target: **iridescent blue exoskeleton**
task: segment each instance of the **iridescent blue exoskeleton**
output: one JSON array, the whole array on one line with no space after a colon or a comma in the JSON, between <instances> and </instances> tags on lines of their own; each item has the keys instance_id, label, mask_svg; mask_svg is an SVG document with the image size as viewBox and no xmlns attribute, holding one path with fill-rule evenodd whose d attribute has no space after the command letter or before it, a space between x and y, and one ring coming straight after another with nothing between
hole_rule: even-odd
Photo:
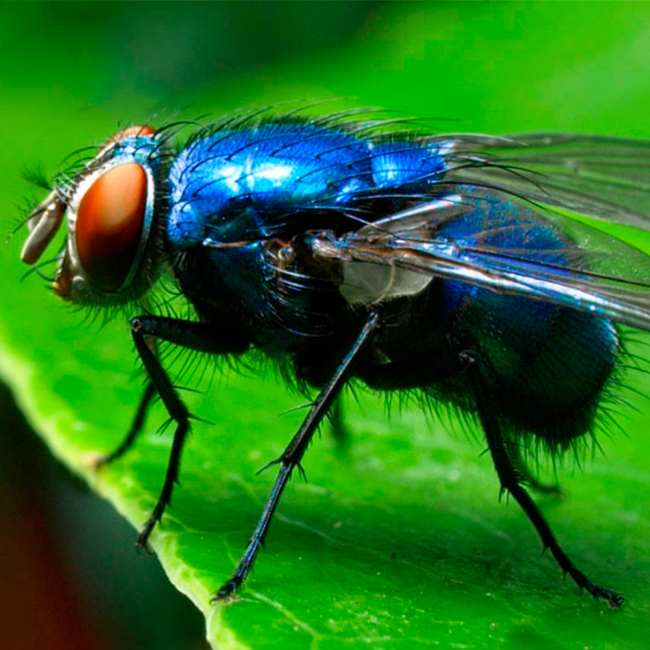
<instances>
[{"instance_id":1,"label":"iridescent blue exoskeleton","mask_svg":"<svg viewBox=\"0 0 650 650\"><path fill-rule=\"evenodd\" d=\"M592 432L598 408L620 369L624 343L618 323L650 330L650 259L638 250L569 216L574 214L650 231L650 141L550 133L501 137L467 134L429 136L401 127L390 132L387 122L369 120L354 111L311 119L254 112L200 128L180 151L171 151L171 128L131 127L116 134L71 174L63 175L29 218L31 233L23 251L24 262L35 264L67 216L67 241L52 284L58 294L71 302L113 306L139 300L165 267L194 309L194 320L135 314L131 321L132 337L150 379L130 433L118 449L99 463L115 460L133 444L153 395L158 393L177 427L160 497L138 540L143 546L169 503L189 425L189 414L156 354L155 339L194 350L221 355L239 355L255 347L289 371L299 385L321 390L304 422L277 461L279 471L271 495L239 565L214 598L227 600L243 583L255 559L286 484L301 460L315 431L348 380L355 378L380 391L418 391L471 413L480 424L502 487L520 504L560 566L580 587L618 607L623 597L588 580L563 551L524 486L545 490L528 471L522 449L531 440L558 454Z\"/></svg>"}]
</instances>

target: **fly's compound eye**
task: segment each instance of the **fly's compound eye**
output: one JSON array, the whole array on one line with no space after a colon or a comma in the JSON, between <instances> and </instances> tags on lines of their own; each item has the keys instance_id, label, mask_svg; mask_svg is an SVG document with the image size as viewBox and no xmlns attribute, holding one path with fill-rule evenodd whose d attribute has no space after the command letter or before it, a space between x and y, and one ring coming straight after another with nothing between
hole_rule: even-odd
<instances>
[{"instance_id":1,"label":"fly's compound eye","mask_svg":"<svg viewBox=\"0 0 650 650\"><path fill-rule=\"evenodd\" d=\"M22 260L29 264L36 264L47 246L54 238L67 215L67 243L61 256L52 287L61 297L76 302L93 302L97 304L110 304L129 301L142 294L153 282L159 257L154 225L163 209L168 151L154 129L148 126L131 126L119 132L108 140L70 183L63 183L35 208L27 221L31 233L22 250Z\"/></svg>"},{"instance_id":2,"label":"fly's compound eye","mask_svg":"<svg viewBox=\"0 0 650 650\"><path fill-rule=\"evenodd\" d=\"M96 178L82 196L77 209L74 236L74 241L80 265L91 284L100 291L113 292L120 290L127 281L136 263L141 246L148 200L148 178L143 166L135 162L125 162L110 169Z\"/></svg>"},{"instance_id":3,"label":"fly's compound eye","mask_svg":"<svg viewBox=\"0 0 650 650\"><path fill-rule=\"evenodd\" d=\"M133 126L119 132L108 140L76 182L68 207L68 246L53 287L61 297L75 301L116 302L126 301L145 290L150 283L155 262L152 258L153 247L148 247L155 210L155 184L162 184L160 145L154 129L148 126Z\"/></svg>"}]
</instances>

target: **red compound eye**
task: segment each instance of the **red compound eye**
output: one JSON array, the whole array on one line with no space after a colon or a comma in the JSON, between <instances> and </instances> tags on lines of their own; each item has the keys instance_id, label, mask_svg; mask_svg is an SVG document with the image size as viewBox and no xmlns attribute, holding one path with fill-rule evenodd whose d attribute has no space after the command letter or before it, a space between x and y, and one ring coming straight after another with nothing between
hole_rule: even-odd
<instances>
[{"instance_id":1,"label":"red compound eye","mask_svg":"<svg viewBox=\"0 0 650 650\"><path fill-rule=\"evenodd\" d=\"M99 177L85 193L78 207L75 230L76 247L81 265L92 284L101 290L109 292L116 291L122 287L132 266L140 245L147 202L147 175L142 166L136 163L124 163L111 169Z\"/></svg>"}]
</instances>

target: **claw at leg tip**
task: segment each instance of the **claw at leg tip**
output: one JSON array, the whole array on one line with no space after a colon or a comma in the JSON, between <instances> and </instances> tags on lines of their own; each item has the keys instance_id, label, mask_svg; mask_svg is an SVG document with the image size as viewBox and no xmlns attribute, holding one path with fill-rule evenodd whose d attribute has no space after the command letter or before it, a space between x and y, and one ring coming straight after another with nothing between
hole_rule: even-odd
<instances>
[{"instance_id":1,"label":"claw at leg tip","mask_svg":"<svg viewBox=\"0 0 650 650\"><path fill-rule=\"evenodd\" d=\"M92 470L97 471L106 464L106 455L99 452L88 452L83 456L82 461L83 465Z\"/></svg>"}]
</instances>

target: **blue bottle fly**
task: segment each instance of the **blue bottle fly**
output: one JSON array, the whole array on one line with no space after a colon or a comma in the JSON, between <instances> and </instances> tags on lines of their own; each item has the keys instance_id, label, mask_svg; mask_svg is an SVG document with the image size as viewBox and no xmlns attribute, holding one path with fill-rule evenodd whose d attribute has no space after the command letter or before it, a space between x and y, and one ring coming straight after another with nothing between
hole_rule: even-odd
<instances>
[{"instance_id":1,"label":"blue bottle fly","mask_svg":"<svg viewBox=\"0 0 650 650\"><path fill-rule=\"evenodd\" d=\"M619 324L650 330L650 259L635 248L567 216L567 212L650 231L650 141L550 133L502 137L469 134L427 135L380 120L365 120L356 111L315 118L251 113L198 129L181 150L172 149L174 127L133 126L117 133L78 166L60 176L47 198L29 216L30 234L21 257L35 265L67 216L67 239L52 283L59 296L76 303L107 306L138 302L165 268L195 310L191 321L134 312L131 324L132 339L150 378L133 424L122 445L97 463L115 461L134 443L153 395L159 395L176 426L169 462L158 501L138 538L143 547L170 500L190 423L188 412L156 354L155 340L217 355L239 355L255 347L276 361L301 386L320 390L304 422L275 463L279 473L266 506L235 572L215 594L215 600L230 599L249 573L290 476L299 465L315 431L347 382L355 377L377 391L416 391L471 413L481 427L503 490L519 503L559 565L579 587L617 608L624 598L585 577L565 553L526 488L546 490L527 469L525 449L538 445L559 454L592 435L600 404L615 385L625 345Z\"/></svg>"}]
</instances>

